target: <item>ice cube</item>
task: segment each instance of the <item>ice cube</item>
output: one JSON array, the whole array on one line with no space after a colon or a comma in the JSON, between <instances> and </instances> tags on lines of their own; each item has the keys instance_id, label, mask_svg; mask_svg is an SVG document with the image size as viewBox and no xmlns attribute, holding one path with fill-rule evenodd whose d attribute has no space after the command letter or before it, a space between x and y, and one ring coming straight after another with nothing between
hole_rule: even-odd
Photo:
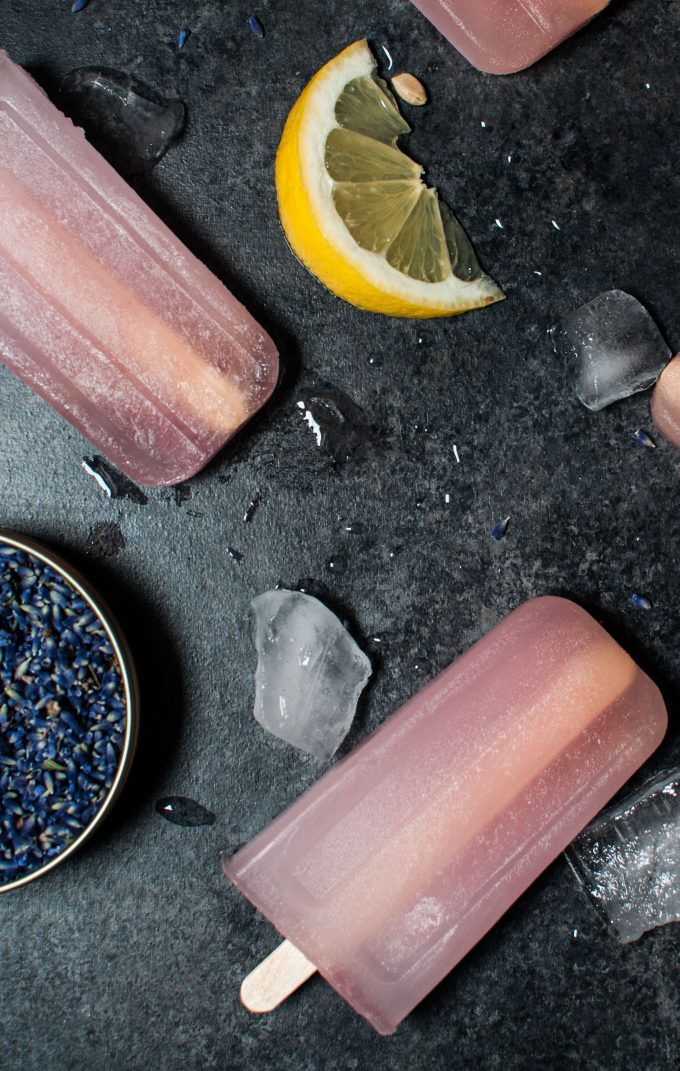
<instances>
[{"instance_id":1,"label":"ice cube","mask_svg":"<svg viewBox=\"0 0 680 1071\"><path fill-rule=\"evenodd\" d=\"M152 88L133 76L111 68L87 67L71 71L61 82L60 93L64 108L75 122L84 128L91 143L123 174L132 175L151 170L181 133L184 126L186 109L181 101L163 97Z\"/></svg>"},{"instance_id":2,"label":"ice cube","mask_svg":"<svg viewBox=\"0 0 680 1071\"><path fill-rule=\"evenodd\" d=\"M565 359L570 380L574 383L578 398L589 409L597 411L621 399L652 386L669 360L671 353L649 313L634 297L620 290L611 290L603 293L561 319L550 331L556 352Z\"/></svg>"},{"instance_id":3,"label":"ice cube","mask_svg":"<svg viewBox=\"0 0 680 1071\"><path fill-rule=\"evenodd\" d=\"M304 593L279 589L257 596L250 606L252 638L258 655L254 717L268 732L325 761L335 752L346 735L353 719L359 696L372 672L370 662L334 614L317 599Z\"/></svg>"},{"instance_id":4,"label":"ice cube","mask_svg":"<svg viewBox=\"0 0 680 1071\"><path fill-rule=\"evenodd\" d=\"M647 931L672 921L680 921L680 767L650 781L638 792L599 815L568 849L567 858L592 899L623 943L634 941Z\"/></svg>"}]
</instances>

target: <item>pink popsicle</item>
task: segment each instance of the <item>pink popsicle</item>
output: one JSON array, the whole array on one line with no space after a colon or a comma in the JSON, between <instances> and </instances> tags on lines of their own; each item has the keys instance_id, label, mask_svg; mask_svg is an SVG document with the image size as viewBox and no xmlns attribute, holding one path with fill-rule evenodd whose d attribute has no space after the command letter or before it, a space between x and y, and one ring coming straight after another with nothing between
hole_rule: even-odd
<instances>
[{"instance_id":1,"label":"pink popsicle","mask_svg":"<svg viewBox=\"0 0 680 1071\"><path fill-rule=\"evenodd\" d=\"M654 423L664 436L676 446L680 448L680 354L677 354L668 364L657 381L652 397L651 407Z\"/></svg>"},{"instance_id":2,"label":"pink popsicle","mask_svg":"<svg viewBox=\"0 0 680 1071\"><path fill-rule=\"evenodd\" d=\"M590 20L608 4L610 0L411 0L474 66L483 71L496 74L512 73L531 65Z\"/></svg>"},{"instance_id":3,"label":"pink popsicle","mask_svg":"<svg viewBox=\"0 0 680 1071\"><path fill-rule=\"evenodd\" d=\"M266 401L276 384L278 361L274 344L244 308L184 246L49 100L29 75L0 50L0 358L132 478L148 484L173 484L197 472Z\"/></svg>"},{"instance_id":4,"label":"pink popsicle","mask_svg":"<svg viewBox=\"0 0 680 1071\"><path fill-rule=\"evenodd\" d=\"M664 704L657 687L589 614L567 599L545 596L522 605L424 689L235 856L225 861L225 873L267 918L380 1033L389 1034L480 939L658 746L668 724Z\"/></svg>"}]
</instances>

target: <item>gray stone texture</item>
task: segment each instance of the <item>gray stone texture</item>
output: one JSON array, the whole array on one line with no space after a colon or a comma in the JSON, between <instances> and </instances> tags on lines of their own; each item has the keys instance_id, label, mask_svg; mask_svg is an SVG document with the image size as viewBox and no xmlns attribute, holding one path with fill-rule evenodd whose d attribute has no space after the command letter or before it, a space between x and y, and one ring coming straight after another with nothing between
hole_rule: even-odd
<instances>
[{"instance_id":1,"label":"gray stone texture","mask_svg":"<svg viewBox=\"0 0 680 1071\"><path fill-rule=\"evenodd\" d=\"M607 932L560 859L389 1040L380 1038L318 977L271 1017L251 1018L239 1004L239 981L278 941L270 926L222 877L218 855L250 838L320 775L320 763L264 733L252 718L255 658L247 631L247 607L257 593L301 579L346 621L375 668L341 755L522 600L542 593L568 594L594 613L657 680L667 699L673 727L645 775L678 758L680 575L677 562L680 453L657 437L657 450L641 449L632 432L651 423L645 393L593 415L577 402L546 333L551 323L604 290L618 287L643 300L674 350L680 348L678 126L680 6L655 0L622 0L532 70L503 79L477 73L406 0L260 0L256 10L267 34L261 41L247 27L248 3L96 0L76 16L64 0L1 0L0 43L51 92L70 68L101 63L127 71L188 106L187 131L152 173L136 181L140 194L271 330L281 349L283 380L268 408L183 492L149 490L147 504L106 498L79 464L93 450L40 399L0 367L0 524L45 539L99 584L129 633L143 684L143 726L138 756L127 791L101 833L67 864L24 889L0 897L0 1067L6 1071L237 1071L272 1067L280 1071L526 1071L671 1071L680 1052L679 926L662 928L623 949ZM432 103L408 114L416 128L409 145L468 231L484 266L507 292L508 301L455 319L414 323L362 313L332 297L292 257L277 221L273 162L284 119L308 77L346 44L365 35L426 84ZM343 391L366 415L369 447L339 466L318 450L295 402L328 389ZM184 829L164 821L153 809L158 797L191 796L217 814L215 825ZM509 514L509 531L499 543L489 539L491 526ZM653 602L647 613L630 604L633 590ZM183 51L175 46L182 26L193 31ZM243 513L258 494L260 503L247 524ZM327 565L340 555L348 566L340 573Z\"/></svg>"}]
</instances>

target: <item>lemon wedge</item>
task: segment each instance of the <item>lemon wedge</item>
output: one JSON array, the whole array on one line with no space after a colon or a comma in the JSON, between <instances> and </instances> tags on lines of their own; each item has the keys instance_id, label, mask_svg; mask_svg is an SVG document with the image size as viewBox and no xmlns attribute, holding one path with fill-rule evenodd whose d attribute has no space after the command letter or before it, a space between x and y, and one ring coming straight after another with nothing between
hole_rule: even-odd
<instances>
[{"instance_id":1,"label":"lemon wedge","mask_svg":"<svg viewBox=\"0 0 680 1071\"><path fill-rule=\"evenodd\" d=\"M309 270L334 293L360 308L394 316L417 317L450 316L502 300L503 292L481 269L467 236L451 211L422 180L423 169L397 147L398 138L411 132L386 84L377 77L375 61L365 40L354 43L325 65L305 88L288 116L276 158L276 182L281 222L292 249Z\"/></svg>"}]
</instances>

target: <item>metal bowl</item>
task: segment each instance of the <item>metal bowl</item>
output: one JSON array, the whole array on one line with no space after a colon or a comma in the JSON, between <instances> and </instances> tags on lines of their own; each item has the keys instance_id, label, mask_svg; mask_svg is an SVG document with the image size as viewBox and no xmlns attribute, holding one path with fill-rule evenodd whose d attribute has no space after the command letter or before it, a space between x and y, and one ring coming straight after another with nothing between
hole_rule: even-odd
<instances>
[{"instance_id":1,"label":"metal bowl","mask_svg":"<svg viewBox=\"0 0 680 1071\"><path fill-rule=\"evenodd\" d=\"M0 886L0 893L8 892L36 879L63 862L77 851L95 832L109 813L120 794L130 770L137 741L139 722L139 692L137 678L130 650L118 624L105 602L81 574L57 555L36 541L22 534L0 530L0 545L11 546L41 560L65 580L89 605L99 619L110 641L120 667L125 699L125 731L119 762L112 783L97 812L89 823L68 847L32 872Z\"/></svg>"}]
</instances>

